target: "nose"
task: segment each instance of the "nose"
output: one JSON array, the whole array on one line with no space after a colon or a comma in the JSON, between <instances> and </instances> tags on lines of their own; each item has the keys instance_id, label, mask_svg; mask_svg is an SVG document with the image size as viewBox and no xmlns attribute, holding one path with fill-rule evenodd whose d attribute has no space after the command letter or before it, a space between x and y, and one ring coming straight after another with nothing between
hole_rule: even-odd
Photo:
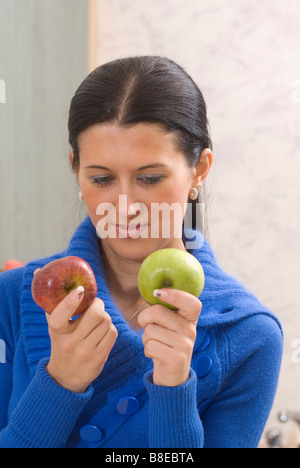
<instances>
[{"instance_id":1,"label":"nose","mask_svg":"<svg viewBox=\"0 0 300 468\"><path fill-rule=\"evenodd\" d=\"M119 216L120 224L127 224L128 218L131 218L136 216L138 212L140 212L142 208L142 204L136 201L131 197L130 199L127 194L120 194L119 196L117 209Z\"/></svg>"}]
</instances>

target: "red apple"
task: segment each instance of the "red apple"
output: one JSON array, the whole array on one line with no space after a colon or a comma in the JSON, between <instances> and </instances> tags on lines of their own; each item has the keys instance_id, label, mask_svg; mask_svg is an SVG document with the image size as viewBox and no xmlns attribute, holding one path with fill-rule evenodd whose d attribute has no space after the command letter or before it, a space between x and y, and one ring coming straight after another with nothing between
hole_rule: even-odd
<instances>
[{"instance_id":1,"label":"red apple","mask_svg":"<svg viewBox=\"0 0 300 468\"><path fill-rule=\"evenodd\" d=\"M90 266L80 257L70 256L55 260L46 265L35 274L32 284L32 296L35 302L50 315L60 302L73 290L80 286L84 286L84 297L75 314L79 315L87 309L93 301L97 295L97 283L93 272Z\"/></svg>"},{"instance_id":2,"label":"red apple","mask_svg":"<svg viewBox=\"0 0 300 468\"><path fill-rule=\"evenodd\" d=\"M19 261L14 259L13 259L6 261L4 265L4 271L5 271L21 267L25 265L25 263Z\"/></svg>"}]
</instances>

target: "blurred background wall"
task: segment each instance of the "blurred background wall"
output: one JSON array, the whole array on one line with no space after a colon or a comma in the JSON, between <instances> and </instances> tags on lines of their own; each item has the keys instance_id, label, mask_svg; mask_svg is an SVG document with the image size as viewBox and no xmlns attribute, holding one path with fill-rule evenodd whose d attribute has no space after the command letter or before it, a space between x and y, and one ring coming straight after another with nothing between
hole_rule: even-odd
<instances>
[{"instance_id":1,"label":"blurred background wall","mask_svg":"<svg viewBox=\"0 0 300 468\"><path fill-rule=\"evenodd\" d=\"M68 140L67 127L68 109L70 100L79 84L89 72L89 56L88 52L89 36L89 5L87 1L77 0L0 0L0 78L6 84L6 103L0 103L0 265L10 257L25 261L50 254L64 247L79 220L73 224L71 219L77 215L74 203L77 199L75 182L68 165Z\"/></svg>"},{"instance_id":2,"label":"blurred background wall","mask_svg":"<svg viewBox=\"0 0 300 468\"><path fill-rule=\"evenodd\" d=\"M130 55L150 54L165 55L178 62L191 74L203 92L207 103L214 150L214 164L207 182L208 237L223 268L236 277L257 295L261 301L276 313L282 322L285 334L284 360L277 397L266 431L277 426L277 413L282 407L300 412L300 325L299 321L300 299L300 216L300 156L300 6L298 0L263 0L259 3L248 0L107 0L0 0L0 79L6 83L6 104L0 102L0 264L8 258L15 257L23 261L47 255L64 247L83 214L77 199L77 188L68 166L67 115L70 100L75 90L90 69L109 60Z\"/></svg>"},{"instance_id":3,"label":"blurred background wall","mask_svg":"<svg viewBox=\"0 0 300 468\"><path fill-rule=\"evenodd\" d=\"M282 408L300 411L300 347L296 340L300 339L300 182L300 6L298 0L264 0L260 2L233 0L140 0L136 2L125 0L94 0L97 4L97 65L122 56L146 54L165 55L181 64L193 77L201 89L207 102L214 152L214 164L208 181L208 235L220 262L225 269L240 280L280 317L284 328L285 338L284 359L279 389L268 427L277 426L277 413Z\"/></svg>"}]
</instances>

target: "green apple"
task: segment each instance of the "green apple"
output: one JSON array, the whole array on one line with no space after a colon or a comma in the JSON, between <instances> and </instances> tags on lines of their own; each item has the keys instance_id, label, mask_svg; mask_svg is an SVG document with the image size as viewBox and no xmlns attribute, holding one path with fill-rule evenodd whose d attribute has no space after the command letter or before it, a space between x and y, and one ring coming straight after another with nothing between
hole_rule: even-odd
<instances>
[{"instance_id":1,"label":"green apple","mask_svg":"<svg viewBox=\"0 0 300 468\"><path fill-rule=\"evenodd\" d=\"M138 273L138 287L141 295L147 303L151 305L160 304L164 305L175 311L175 307L152 295L155 289L170 288L177 289L188 292L198 298L203 291L205 279L204 273L201 265L197 259L192 255L185 251L173 248L166 248L154 252L147 257L143 262Z\"/></svg>"}]
</instances>

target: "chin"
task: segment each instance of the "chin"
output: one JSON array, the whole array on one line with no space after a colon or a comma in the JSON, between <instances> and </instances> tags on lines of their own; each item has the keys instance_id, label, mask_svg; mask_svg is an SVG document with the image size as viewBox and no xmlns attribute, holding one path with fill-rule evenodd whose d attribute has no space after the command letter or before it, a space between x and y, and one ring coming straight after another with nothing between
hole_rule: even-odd
<instances>
[{"instance_id":1,"label":"chin","mask_svg":"<svg viewBox=\"0 0 300 468\"><path fill-rule=\"evenodd\" d=\"M151 240L142 238L134 239L107 238L105 239L101 239L101 242L104 248L108 249L116 254L116 255L121 257L130 261L136 261L146 256L145 253L150 249L152 244Z\"/></svg>"},{"instance_id":2,"label":"chin","mask_svg":"<svg viewBox=\"0 0 300 468\"><path fill-rule=\"evenodd\" d=\"M151 239L147 238L129 239L107 239L101 239L102 245L107 249L114 252L114 254L130 262L137 262L141 263L147 256L156 251L162 249L173 247L173 248L184 249L182 239L168 239Z\"/></svg>"}]
</instances>

